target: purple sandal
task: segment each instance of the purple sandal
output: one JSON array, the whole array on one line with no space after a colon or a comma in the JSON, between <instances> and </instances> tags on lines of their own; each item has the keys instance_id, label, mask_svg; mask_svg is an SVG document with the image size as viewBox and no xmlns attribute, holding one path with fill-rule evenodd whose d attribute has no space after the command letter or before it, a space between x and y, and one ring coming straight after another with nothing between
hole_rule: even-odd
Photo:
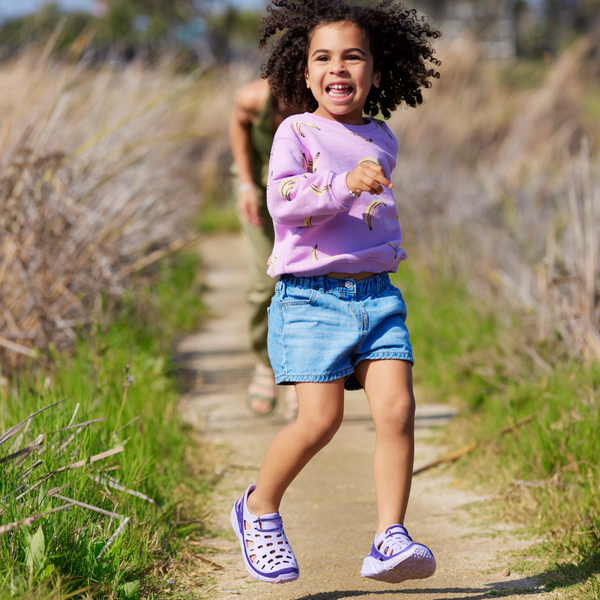
<instances>
[{"instance_id":1,"label":"purple sandal","mask_svg":"<svg viewBox=\"0 0 600 600\"><path fill-rule=\"evenodd\" d=\"M240 543L243 559L247 570L252 576L261 581L275 583L284 583L296 580L299 576L299 569L294 555L283 529L282 519L278 513L267 514L257 518L249 512L247 505L248 496L255 489L256 485L250 485L243 496L234 504L231 514L231 524ZM244 524L250 527L246 529Z\"/></svg>"},{"instance_id":2,"label":"purple sandal","mask_svg":"<svg viewBox=\"0 0 600 600\"><path fill-rule=\"evenodd\" d=\"M361 576L389 583L397 583L411 579L422 579L432 576L436 569L436 561L431 551L426 546L413 542L405 528L400 525L392 525L382 534L376 537L370 553L364 560L361 572Z\"/></svg>"}]
</instances>

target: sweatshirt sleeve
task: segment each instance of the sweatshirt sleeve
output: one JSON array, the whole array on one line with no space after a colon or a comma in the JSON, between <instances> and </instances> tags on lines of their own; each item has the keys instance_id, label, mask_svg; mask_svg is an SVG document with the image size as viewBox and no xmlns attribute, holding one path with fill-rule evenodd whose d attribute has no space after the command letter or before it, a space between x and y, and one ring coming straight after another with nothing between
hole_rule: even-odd
<instances>
[{"instance_id":1,"label":"sweatshirt sleeve","mask_svg":"<svg viewBox=\"0 0 600 600\"><path fill-rule=\"evenodd\" d=\"M300 227L305 225L309 217L318 222L326 221L338 214L349 209L354 199L347 189L346 182L347 172L337 174L328 170L312 172L313 160L309 160L303 150L292 140L285 138L276 138L272 148L272 156L270 162L270 174L267 195L268 209L274 222L291 227Z\"/></svg>"}]
</instances>

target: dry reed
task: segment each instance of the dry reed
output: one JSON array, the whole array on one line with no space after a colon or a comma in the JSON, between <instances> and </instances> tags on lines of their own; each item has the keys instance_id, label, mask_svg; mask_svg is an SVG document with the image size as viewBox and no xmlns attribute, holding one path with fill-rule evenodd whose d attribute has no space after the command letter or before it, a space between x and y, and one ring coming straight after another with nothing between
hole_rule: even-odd
<instances>
[{"instance_id":1,"label":"dry reed","mask_svg":"<svg viewBox=\"0 0 600 600\"><path fill-rule=\"evenodd\" d=\"M52 345L60 349L68 348L75 337L75 326L93 321L99 316L104 294L121 296L131 273L151 261L142 258L152 251L156 257L190 239L189 223L197 209L196 166L190 126L195 115L182 104L181 97L197 87L198 72L189 76L177 75L168 63L151 70L134 63L117 70L108 65L92 71L83 65L63 65L31 53L0 67L0 295L0 362L15 365L18 356L30 357Z\"/></svg>"},{"instance_id":2,"label":"dry reed","mask_svg":"<svg viewBox=\"0 0 600 600\"><path fill-rule=\"evenodd\" d=\"M593 40L581 39L550 66L540 86L515 88L499 82L499 74L515 68L515 64L497 64L479 60L479 46L465 38L441 47L442 77L427 94L425 105L417 110L399 111L391 124L401 144L394 181L408 253L431 267L433 271L463 278L482 299L496 306L513 304L536 315L538 339L561 339L560 348L591 354L600 360L600 260L600 173L597 144L600 122L591 122L584 111L589 97L597 92L598 61L593 56ZM538 355L536 364L545 370L549 367Z\"/></svg>"}]
</instances>

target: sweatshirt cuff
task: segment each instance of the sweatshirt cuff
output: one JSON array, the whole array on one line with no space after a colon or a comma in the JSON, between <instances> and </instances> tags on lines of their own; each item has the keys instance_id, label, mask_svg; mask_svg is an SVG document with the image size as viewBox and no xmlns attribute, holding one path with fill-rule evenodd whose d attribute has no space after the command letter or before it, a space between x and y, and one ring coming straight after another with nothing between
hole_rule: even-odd
<instances>
[{"instance_id":1,"label":"sweatshirt cuff","mask_svg":"<svg viewBox=\"0 0 600 600\"><path fill-rule=\"evenodd\" d=\"M352 203L356 198L350 194L346 183L346 179L349 172L345 172L334 177L332 183L332 192L336 201L345 208L349 209Z\"/></svg>"}]
</instances>

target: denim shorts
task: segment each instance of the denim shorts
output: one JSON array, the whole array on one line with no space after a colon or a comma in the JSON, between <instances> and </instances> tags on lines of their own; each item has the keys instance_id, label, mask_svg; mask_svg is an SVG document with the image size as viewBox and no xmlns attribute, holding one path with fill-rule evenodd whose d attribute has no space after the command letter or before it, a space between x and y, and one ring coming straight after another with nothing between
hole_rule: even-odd
<instances>
[{"instance_id":1,"label":"denim shorts","mask_svg":"<svg viewBox=\"0 0 600 600\"><path fill-rule=\"evenodd\" d=\"M301 277L284 274L276 284L275 293L269 308L268 335L268 353L277 384L289 384L299 382L328 382L344 377L346 390L358 389L362 387L353 373L356 365L362 360L395 359L414 363L406 320L406 306L399 290L390 283L388 274L383 273L361 280L333 278L323 276Z\"/></svg>"}]
</instances>

